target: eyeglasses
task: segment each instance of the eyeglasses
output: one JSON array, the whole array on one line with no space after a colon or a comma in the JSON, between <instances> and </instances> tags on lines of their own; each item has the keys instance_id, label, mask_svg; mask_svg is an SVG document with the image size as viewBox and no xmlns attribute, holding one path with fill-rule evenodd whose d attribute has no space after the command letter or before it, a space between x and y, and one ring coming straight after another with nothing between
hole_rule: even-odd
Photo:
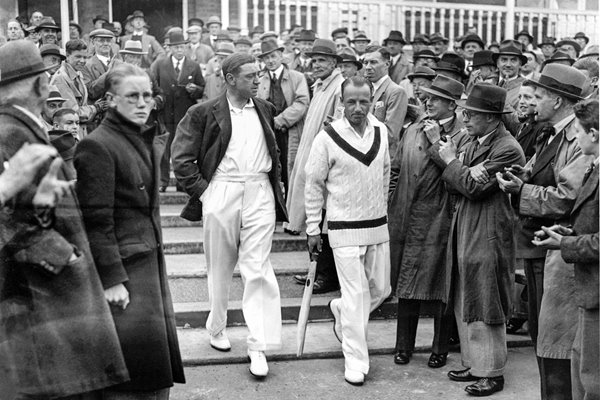
<instances>
[{"instance_id":1,"label":"eyeglasses","mask_svg":"<svg viewBox=\"0 0 600 400\"><path fill-rule=\"evenodd\" d=\"M142 98L145 103L149 103L152 99L152 93L150 92L142 92L144 93L134 92L136 93L132 93L121 96L121 97L125 98L127 102L131 104L135 104L139 103L139 99Z\"/></svg>"}]
</instances>

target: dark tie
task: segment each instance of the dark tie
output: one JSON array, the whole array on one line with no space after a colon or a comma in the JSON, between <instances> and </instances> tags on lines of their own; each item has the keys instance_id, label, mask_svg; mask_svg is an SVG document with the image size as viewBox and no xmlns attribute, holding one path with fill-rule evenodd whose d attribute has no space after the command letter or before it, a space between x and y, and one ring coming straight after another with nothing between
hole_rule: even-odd
<instances>
[{"instance_id":1,"label":"dark tie","mask_svg":"<svg viewBox=\"0 0 600 400\"><path fill-rule=\"evenodd\" d=\"M180 72L180 60L178 60L176 64L175 71L178 75Z\"/></svg>"},{"instance_id":2,"label":"dark tie","mask_svg":"<svg viewBox=\"0 0 600 400\"><path fill-rule=\"evenodd\" d=\"M536 140L536 153L540 154L543 150L548 144L549 139L555 135L556 134L555 130L553 126L547 126L543 128L542 128Z\"/></svg>"}]
</instances>

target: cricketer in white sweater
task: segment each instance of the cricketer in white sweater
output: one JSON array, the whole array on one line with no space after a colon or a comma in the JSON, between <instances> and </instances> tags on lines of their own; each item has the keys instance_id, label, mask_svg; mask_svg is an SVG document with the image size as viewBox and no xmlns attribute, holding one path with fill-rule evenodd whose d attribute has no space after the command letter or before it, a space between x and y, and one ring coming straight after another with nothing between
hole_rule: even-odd
<instances>
[{"instance_id":1,"label":"cricketer in white sweater","mask_svg":"<svg viewBox=\"0 0 600 400\"><path fill-rule=\"evenodd\" d=\"M331 247L356 246L377 244L390 241L387 223L387 207L390 167L387 128L370 113L367 117L367 125L363 138L356 132L345 117L334 121L330 126L339 134L332 136L323 130L315 137L306 166L305 204L307 219L307 235L317 235L321 232L319 227L322 217L322 208L327 209L327 226ZM375 127L379 127L379 135L375 131Z\"/></svg>"}]
</instances>

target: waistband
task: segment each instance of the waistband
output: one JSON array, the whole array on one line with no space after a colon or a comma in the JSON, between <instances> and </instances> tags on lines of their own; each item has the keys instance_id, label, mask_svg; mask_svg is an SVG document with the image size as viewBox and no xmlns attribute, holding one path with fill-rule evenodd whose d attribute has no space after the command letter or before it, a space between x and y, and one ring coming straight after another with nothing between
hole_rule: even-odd
<instances>
[{"instance_id":1,"label":"waistband","mask_svg":"<svg viewBox=\"0 0 600 400\"><path fill-rule=\"evenodd\" d=\"M267 173L257 173L255 174L226 174L214 175L212 178L213 181L230 182L249 182L264 181L268 181L269 177Z\"/></svg>"}]
</instances>

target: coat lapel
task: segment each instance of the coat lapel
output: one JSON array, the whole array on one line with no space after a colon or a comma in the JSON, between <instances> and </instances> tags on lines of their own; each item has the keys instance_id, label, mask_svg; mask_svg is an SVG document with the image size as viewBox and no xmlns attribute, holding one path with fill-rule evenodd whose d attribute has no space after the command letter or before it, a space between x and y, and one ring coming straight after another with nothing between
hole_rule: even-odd
<instances>
[{"instance_id":1,"label":"coat lapel","mask_svg":"<svg viewBox=\"0 0 600 400\"><path fill-rule=\"evenodd\" d=\"M535 164L534 164L531 175L532 178L538 174L539 172L544 170L546 166L554 160L558 149L563 139L564 132L561 132L559 137L554 138L551 143L544 148L541 153L537 155Z\"/></svg>"},{"instance_id":2,"label":"coat lapel","mask_svg":"<svg viewBox=\"0 0 600 400\"><path fill-rule=\"evenodd\" d=\"M599 178L598 167L595 167L581 188L571 213L573 215L580 206L592 195L597 192L599 183Z\"/></svg>"},{"instance_id":3,"label":"coat lapel","mask_svg":"<svg viewBox=\"0 0 600 400\"><path fill-rule=\"evenodd\" d=\"M389 85L391 80L391 77L390 79L386 79L375 92L373 96L373 103L372 107L374 107L377 101L378 101L382 98L385 93L385 91Z\"/></svg>"},{"instance_id":4,"label":"coat lapel","mask_svg":"<svg viewBox=\"0 0 600 400\"><path fill-rule=\"evenodd\" d=\"M226 94L223 94L213 108L213 114L219 126L220 130L220 139L224 149L226 149L228 145L231 138L232 129L231 122L231 118L227 99Z\"/></svg>"}]
</instances>

